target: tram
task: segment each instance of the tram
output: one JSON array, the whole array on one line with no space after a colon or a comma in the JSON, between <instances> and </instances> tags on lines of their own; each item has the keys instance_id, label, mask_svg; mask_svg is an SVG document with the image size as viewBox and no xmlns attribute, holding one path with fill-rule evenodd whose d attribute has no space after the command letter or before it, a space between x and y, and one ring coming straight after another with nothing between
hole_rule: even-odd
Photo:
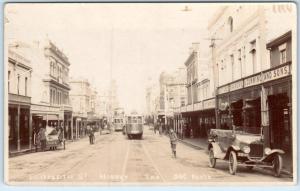
<instances>
[{"instance_id":1,"label":"tram","mask_svg":"<svg viewBox=\"0 0 300 191\"><path fill-rule=\"evenodd\" d=\"M135 114L131 114L126 116L125 135L126 133L129 139L135 138L142 139L143 133L143 116L141 115Z\"/></svg>"}]
</instances>

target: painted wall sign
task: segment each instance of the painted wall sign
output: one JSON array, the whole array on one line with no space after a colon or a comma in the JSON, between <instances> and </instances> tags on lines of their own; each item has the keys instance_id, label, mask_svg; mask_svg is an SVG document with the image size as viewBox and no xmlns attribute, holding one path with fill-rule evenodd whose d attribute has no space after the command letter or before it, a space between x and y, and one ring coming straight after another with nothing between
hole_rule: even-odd
<instances>
[{"instance_id":1,"label":"painted wall sign","mask_svg":"<svg viewBox=\"0 0 300 191\"><path fill-rule=\"evenodd\" d=\"M244 88L243 87L243 80L242 80L235 82L231 84L230 85L229 90L232 91L240 89Z\"/></svg>"},{"instance_id":2,"label":"painted wall sign","mask_svg":"<svg viewBox=\"0 0 300 191\"><path fill-rule=\"evenodd\" d=\"M273 70L265 71L250 77L246 78L243 80L238 81L222 87L218 88L218 94L221 94L236 90L244 88L261 84L267 82L285 77L291 74L291 66L290 64L275 69Z\"/></svg>"}]
</instances>

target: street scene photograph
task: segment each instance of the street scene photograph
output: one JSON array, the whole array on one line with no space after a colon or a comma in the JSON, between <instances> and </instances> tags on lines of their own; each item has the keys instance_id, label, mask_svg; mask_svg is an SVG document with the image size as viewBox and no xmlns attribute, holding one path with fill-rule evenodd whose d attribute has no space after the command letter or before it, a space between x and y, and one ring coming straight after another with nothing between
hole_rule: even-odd
<instances>
[{"instance_id":1,"label":"street scene photograph","mask_svg":"<svg viewBox=\"0 0 300 191\"><path fill-rule=\"evenodd\" d=\"M147 186L234 185L294 185L297 179L297 6L293 3L160 3L5 3L4 8L4 80L4 167L5 182L9 185L98 185L108 186L131 185Z\"/></svg>"}]
</instances>

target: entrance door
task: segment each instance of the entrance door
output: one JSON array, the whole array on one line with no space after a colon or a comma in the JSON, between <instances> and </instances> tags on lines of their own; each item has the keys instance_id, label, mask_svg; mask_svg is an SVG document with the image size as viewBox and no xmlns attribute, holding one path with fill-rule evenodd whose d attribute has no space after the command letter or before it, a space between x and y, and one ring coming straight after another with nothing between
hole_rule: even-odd
<instances>
[{"instance_id":1,"label":"entrance door","mask_svg":"<svg viewBox=\"0 0 300 191\"><path fill-rule=\"evenodd\" d=\"M276 148L283 149L286 153L290 153L291 152L292 144L292 135L290 121L290 112L288 106L289 100L287 94L276 94L278 95L273 95L268 97L269 106L270 110L269 115L270 113L270 134L271 146L272 148Z\"/></svg>"}]
</instances>

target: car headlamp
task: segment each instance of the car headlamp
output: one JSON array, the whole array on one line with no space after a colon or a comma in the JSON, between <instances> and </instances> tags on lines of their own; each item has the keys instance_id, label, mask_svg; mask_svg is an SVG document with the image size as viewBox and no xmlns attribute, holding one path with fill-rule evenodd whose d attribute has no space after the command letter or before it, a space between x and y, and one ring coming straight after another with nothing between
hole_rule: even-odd
<instances>
[{"instance_id":1,"label":"car headlamp","mask_svg":"<svg viewBox=\"0 0 300 191\"><path fill-rule=\"evenodd\" d=\"M267 146L264 150L265 154L268 155L271 153L271 149L268 147Z\"/></svg>"},{"instance_id":2,"label":"car headlamp","mask_svg":"<svg viewBox=\"0 0 300 191\"><path fill-rule=\"evenodd\" d=\"M250 147L248 146L244 146L243 148L243 152L247 154L250 153Z\"/></svg>"}]
</instances>

